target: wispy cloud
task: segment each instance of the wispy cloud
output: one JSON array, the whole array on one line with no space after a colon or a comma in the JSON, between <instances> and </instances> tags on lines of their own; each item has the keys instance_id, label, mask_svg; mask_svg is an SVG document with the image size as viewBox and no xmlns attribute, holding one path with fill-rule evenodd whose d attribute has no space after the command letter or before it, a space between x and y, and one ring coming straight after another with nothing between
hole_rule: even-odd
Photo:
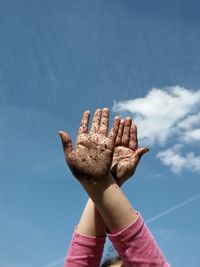
<instances>
[{"instance_id":1,"label":"wispy cloud","mask_svg":"<svg viewBox=\"0 0 200 267\"><path fill-rule=\"evenodd\" d=\"M190 198L176 205L175 205L168 209L146 220L146 224L148 224L152 223L165 216L172 212L173 212L183 207L200 198L200 194L197 194Z\"/></svg>"},{"instance_id":2,"label":"wispy cloud","mask_svg":"<svg viewBox=\"0 0 200 267\"><path fill-rule=\"evenodd\" d=\"M157 157L162 161L162 163L170 167L175 173L184 169L199 171L199 157L194 155L191 151L184 156L180 154L180 150L185 147L190 143L200 141L200 90L191 90L178 86L173 87L168 87L160 89L154 88L144 97L125 101L114 102L113 111L123 114L125 112L130 113L138 127L139 137L140 141L146 145L150 145L155 144L159 146L166 147L166 149L158 153ZM169 139L171 144L174 142L171 149L168 145ZM189 160L189 164L185 167L184 163ZM175 167L174 159L178 165ZM181 146L176 146L177 144L181 144Z\"/></svg>"},{"instance_id":3,"label":"wispy cloud","mask_svg":"<svg viewBox=\"0 0 200 267\"><path fill-rule=\"evenodd\" d=\"M183 139L185 142L198 141L200 140L200 128L198 129L193 129L185 132L183 138Z\"/></svg>"},{"instance_id":4,"label":"wispy cloud","mask_svg":"<svg viewBox=\"0 0 200 267\"><path fill-rule=\"evenodd\" d=\"M187 116L186 118L179 123L178 122L178 127L181 129L185 129L187 130L200 125L200 113L195 113L197 114Z\"/></svg>"}]
</instances>

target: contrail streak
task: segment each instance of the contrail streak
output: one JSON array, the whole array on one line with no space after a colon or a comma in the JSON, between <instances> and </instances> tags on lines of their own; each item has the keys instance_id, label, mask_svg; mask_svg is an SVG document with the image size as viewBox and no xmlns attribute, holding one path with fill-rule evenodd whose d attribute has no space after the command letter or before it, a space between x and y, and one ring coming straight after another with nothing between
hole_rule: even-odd
<instances>
[{"instance_id":1,"label":"contrail streak","mask_svg":"<svg viewBox=\"0 0 200 267\"><path fill-rule=\"evenodd\" d=\"M147 225L148 224L149 224L153 222L170 213L186 205L187 205L197 199L200 198L200 194L198 194L194 196L174 206L150 218L145 221Z\"/></svg>"},{"instance_id":2,"label":"contrail streak","mask_svg":"<svg viewBox=\"0 0 200 267\"><path fill-rule=\"evenodd\" d=\"M145 221L146 224L150 224L155 221L168 214L184 206L185 206L199 198L200 198L200 194L198 194L194 196L174 206L150 218ZM49 263L42 267L57 267L64 263L64 258L63 258L56 261Z\"/></svg>"}]
</instances>

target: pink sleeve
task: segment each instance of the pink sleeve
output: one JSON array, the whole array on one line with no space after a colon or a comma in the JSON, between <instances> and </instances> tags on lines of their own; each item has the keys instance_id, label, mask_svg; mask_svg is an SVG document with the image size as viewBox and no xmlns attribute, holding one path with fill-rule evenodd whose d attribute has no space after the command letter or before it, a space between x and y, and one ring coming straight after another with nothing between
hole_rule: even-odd
<instances>
[{"instance_id":1,"label":"pink sleeve","mask_svg":"<svg viewBox=\"0 0 200 267\"><path fill-rule=\"evenodd\" d=\"M71 243L69 247L68 253L66 258L64 267L76 267L80 266L80 267L84 266L91 267L99 267L103 251L105 241L106 237L95 237L80 235L77 231L76 229L75 229Z\"/></svg>"},{"instance_id":2,"label":"pink sleeve","mask_svg":"<svg viewBox=\"0 0 200 267\"><path fill-rule=\"evenodd\" d=\"M166 260L149 230L145 224L140 214L139 213L138 219L131 225L117 234L107 234L112 243L122 259L126 267L131 267L135 266L140 267L170 267L169 263Z\"/></svg>"}]
</instances>

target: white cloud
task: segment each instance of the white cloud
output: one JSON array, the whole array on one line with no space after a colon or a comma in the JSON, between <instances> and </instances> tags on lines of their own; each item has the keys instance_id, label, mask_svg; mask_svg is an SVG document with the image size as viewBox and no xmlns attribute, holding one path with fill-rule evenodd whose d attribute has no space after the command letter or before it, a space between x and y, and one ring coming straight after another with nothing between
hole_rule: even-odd
<instances>
[{"instance_id":1,"label":"white cloud","mask_svg":"<svg viewBox=\"0 0 200 267\"><path fill-rule=\"evenodd\" d=\"M189 129L194 127L200 125L200 113L198 113L194 115L190 115L188 116L183 120L179 123L178 122L178 127L181 129Z\"/></svg>"},{"instance_id":2,"label":"white cloud","mask_svg":"<svg viewBox=\"0 0 200 267\"><path fill-rule=\"evenodd\" d=\"M190 143L200 140L200 90L193 91L179 86L175 86L173 87L168 87L161 89L153 88L145 97L124 101L114 102L113 111L123 114L125 112L130 113L138 128L139 138L140 142L144 145L150 145L154 144L159 145L166 146L166 150L159 152L157 156L162 162L164 164L170 167L176 173L184 169L188 169L199 172L200 170L200 157L196 156L192 152L188 153L183 157L180 153L181 147L185 147ZM171 143L180 143L184 146L174 146L171 148L167 147L169 143L168 140Z\"/></svg>"},{"instance_id":3,"label":"white cloud","mask_svg":"<svg viewBox=\"0 0 200 267\"><path fill-rule=\"evenodd\" d=\"M185 132L183 138L184 141L187 142L196 141L200 141L200 128L196 129L193 129Z\"/></svg>"},{"instance_id":4,"label":"white cloud","mask_svg":"<svg viewBox=\"0 0 200 267\"><path fill-rule=\"evenodd\" d=\"M178 125L188 114L195 113L197 109L200 104L200 90L196 91L193 91L177 86L171 87L164 88L164 90L153 88L144 98L140 98L132 100L115 102L113 106L113 111L121 113L127 111L132 114L133 118L137 125L139 130L139 138L147 144L151 144L155 142L164 143L167 141L167 138L176 133L180 131Z\"/></svg>"},{"instance_id":5,"label":"white cloud","mask_svg":"<svg viewBox=\"0 0 200 267\"><path fill-rule=\"evenodd\" d=\"M175 145L175 146L166 150L162 151L161 151L157 154L157 158L159 158L163 164L170 167L172 171L176 172L174 173L179 173L183 170L189 170L195 172L199 172L200 174L200 156L196 156L193 152L187 153L184 157L180 152L182 145Z\"/></svg>"},{"instance_id":6,"label":"white cloud","mask_svg":"<svg viewBox=\"0 0 200 267\"><path fill-rule=\"evenodd\" d=\"M182 140L180 141L189 143L187 142L199 141L200 139L200 127L199 129L200 123L200 113L198 113L196 114L187 116L185 119L178 123L177 127L179 132L179 140Z\"/></svg>"}]
</instances>

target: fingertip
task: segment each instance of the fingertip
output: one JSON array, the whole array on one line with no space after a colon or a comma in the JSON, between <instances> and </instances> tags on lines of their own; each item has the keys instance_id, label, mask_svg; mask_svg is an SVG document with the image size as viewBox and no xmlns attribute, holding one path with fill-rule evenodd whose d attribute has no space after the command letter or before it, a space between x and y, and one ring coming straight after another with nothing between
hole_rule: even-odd
<instances>
[{"instance_id":1,"label":"fingertip","mask_svg":"<svg viewBox=\"0 0 200 267\"><path fill-rule=\"evenodd\" d=\"M114 119L114 121L120 121L120 117L119 116L115 116Z\"/></svg>"},{"instance_id":2,"label":"fingertip","mask_svg":"<svg viewBox=\"0 0 200 267\"><path fill-rule=\"evenodd\" d=\"M130 128L132 123L132 121L131 117L126 117L124 121L124 125Z\"/></svg>"},{"instance_id":3,"label":"fingertip","mask_svg":"<svg viewBox=\"0 0 200 267\"><path fill-rule=\"evenodd\" d=\"M147 147L140 147L142 148L138 148L141 150L145 152L145 153L149 151L150 149Z\"/></svg>"},{"instance_id":4,"label":"fingertip","mask_svg":"<svg viewBox=\"0 0 200 267\"><path fill-rule=\"evenodd\" d=\"M118 116L117 115L114 119L114 124L117 125L118 128L120 125L121 118Z\"/></svg>"},{"instance_id":5,"label":"fingertip","mask_svg":"<svg viewBox=\"0 0 200 267\"><path fill-rule=\"evenodd\" d=\"M58 131L58 135L62 138L62 137L64 133L63 131Z\"/></svg>"},{"instance_id":6,"label":"fingertip","mask_svg":"<svg viewBox=\"0 0 200 267\"><path fill-rule=\"evenodd\" d=\"M70 135L66 132L62 131L58 131L58 133L62 140L68 140L66 141L71 140Z\"/></svg>"},{"instance_id":7,"label":"fingertip","mask_svg":"<svg viewBox=\"0 0 200 267\"><path fill-rule=\"evenodd\" d=\"M94 113L93 118L96 118L99 117L97 118L101 117L102 111L102 109L98 108L97 108Z\"/></svg>"},{"instance_id":8,"label":"fingertip","mask_svg":"<svg viewBox=\"0 0 200 267\"><path fill-rule=\"evenodd\" d=\"M124 126L124 120L120 120L119 125L119 126L121 133L122 133Z\"/></svg>"},{"instance_id":9,"label":"fingertip","mask_svg":"<svg viewBox=\"0 0 200 267\"><path fill-rule=\"evenodd\" d=\"M131 121L132 119L132 118L128 116L124 119L127 120Z\"/></svg>"},{"instance_id":10,"label":"fingertip","mask_svg":"<svg viewBox=\"0 0 200 267\"><path fill-rule=\"evenodd\" d=\"M145 147L141 148L139 148L139 154L142 155L148 152L149 152L149 148Z\"/></svg>"},{"instance_id":11,"label":"fingertip","mask_svg":"<svg viewBox=\"0 0 200 267\"><path fill-rule=\"evenodd\" d=\"M58 131L58 135L60 136L60 139L64 147L65 137L65 133L62 131Z\"/></svg>"},{"instance_id":12,"label":"fingertip","mask_svg":"<svg viewBox=\"0 0 200 267\"><path fill-rule=\"evenodd\" d=\"M90 114L90 110L86 110L85 109L84 114L88 114L89 115Z\"/></svg>"}]
</instances>

